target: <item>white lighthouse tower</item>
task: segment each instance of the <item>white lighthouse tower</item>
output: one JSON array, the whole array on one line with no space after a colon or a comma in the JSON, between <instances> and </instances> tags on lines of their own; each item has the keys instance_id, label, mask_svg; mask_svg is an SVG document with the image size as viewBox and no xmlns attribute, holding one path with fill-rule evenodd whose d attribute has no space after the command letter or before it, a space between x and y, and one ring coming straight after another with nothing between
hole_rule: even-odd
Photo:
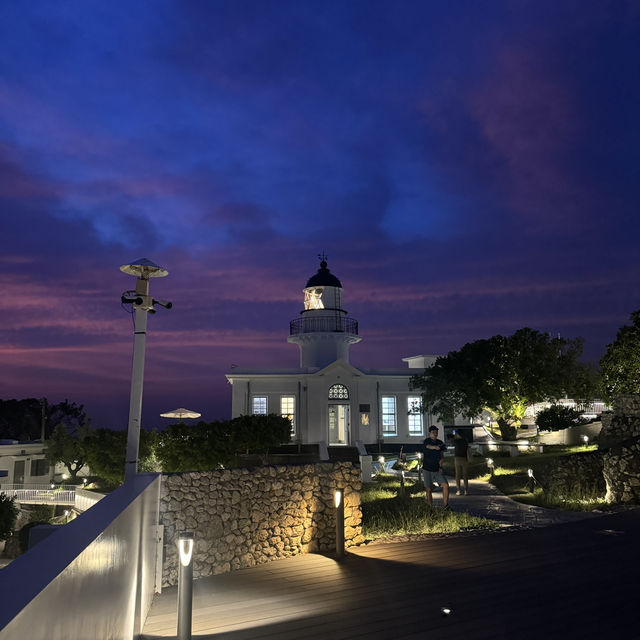
<instances>
[{"instance_id":1,"label":"white lighthouse tower","mask_svg":"<svg viewBox=\"0 0 640 640\"><path fill-rule=\"evenodd\" d=\"M349 363L349 346L360 341L357 320L347 317L347 313L342 307L342 286L340 280L327 269L326 256L322 255L319 271L309 279L304 289L304 308L300 313L302 317L291 320L289 342L297 344L300 350L300 367L304 369L322 368L337 360Z\"/></svg>"}]
</instances>

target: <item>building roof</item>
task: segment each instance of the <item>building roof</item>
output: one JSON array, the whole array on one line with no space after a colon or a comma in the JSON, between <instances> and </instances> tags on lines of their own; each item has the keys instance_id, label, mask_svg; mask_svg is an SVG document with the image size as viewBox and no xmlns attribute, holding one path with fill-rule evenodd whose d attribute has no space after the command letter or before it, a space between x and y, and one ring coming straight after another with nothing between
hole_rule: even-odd
<instances>
[{"instance_id":1,"label":"building roof","mask_svg":"<svg viewBox=\"0 0 640 640\"><path fill-rule=\"evenodd\" d=\"M323 259L320 264L320 268L317 273L308 280L305 288L324 286L328 286L342 288L341 283L337 277L330 273L330 271L327 267L327 262Z\"/></svg>"}]
</instances>

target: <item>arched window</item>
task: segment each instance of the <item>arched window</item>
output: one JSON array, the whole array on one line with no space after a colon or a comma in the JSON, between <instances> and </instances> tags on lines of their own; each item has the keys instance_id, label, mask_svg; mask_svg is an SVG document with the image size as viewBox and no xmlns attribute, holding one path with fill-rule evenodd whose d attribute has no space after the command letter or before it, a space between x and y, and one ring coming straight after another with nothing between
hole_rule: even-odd
<instances>
[{"instance_id":1,"label":"arched window","mask_svg":"<svg viewBox=\"0 0 640 640\"><path fill-rule=\"evenodd\" d=\"M349 400L349 394L348 390L344 385L338 384L333 384L329 389L328 395L328 399L333 400L337 399L344 400Z\"/></svg>"}]
</instances>

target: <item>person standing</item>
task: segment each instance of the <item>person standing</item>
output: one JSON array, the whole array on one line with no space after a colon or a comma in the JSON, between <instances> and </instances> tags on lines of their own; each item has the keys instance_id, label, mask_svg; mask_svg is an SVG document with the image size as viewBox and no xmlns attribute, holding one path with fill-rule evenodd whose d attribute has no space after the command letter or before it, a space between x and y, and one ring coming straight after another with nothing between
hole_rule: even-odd
<instances>
[{"instance_id":1,"label":"person standing","mask_svg":"<svg viewBox=\"0 0 640 640\"><path fill-rule=\"evenodd\" d=\"M468 495L468 452L469 446L468 442L459 431L454 430L453 440L454 446L454 458L455 476L457 489L456 494L457 496L461 495L461 479L464 479L464 495Z\"/></svg>"},{"instance_id":2,"label":"person standing","mask_svg":"<svg viewBox=\"0 0 640 640\"><path fill-rule=\"evenodd\" d=\"M425 498L429 506L433 506L432 489L433 482L437 482L442 487L443 495L443 507L448 508L449 489L449 485L442 469L442 460L446 446L443 441L438 439L438 428L432 425L429 429L429 435L424 441L423 476L423 480L425 487Z\"/></svg>"}]
</instances>

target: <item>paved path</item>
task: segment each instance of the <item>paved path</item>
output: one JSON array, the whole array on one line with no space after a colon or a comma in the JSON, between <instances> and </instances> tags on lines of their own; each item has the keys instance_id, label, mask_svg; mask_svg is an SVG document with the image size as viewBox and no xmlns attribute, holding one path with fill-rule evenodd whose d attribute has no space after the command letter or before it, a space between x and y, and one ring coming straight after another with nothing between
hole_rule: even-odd
<instances>
[{"instance_id":1,"label":"paved path","mask_svg":"<svg viewBox=\"0 0 640 640\"><path fill-rule=\"evenodd\" d=\"M498 521L505 526L539 527L596 517L602 512L575 512L550 509L515 502L503 494L493 485L477 480L469 480L469 495L455 496L456 487L455 480L450 479L450 498L449 505L452 510L465 512ZM437 488L434 492L434 506L442 505L442 492Z\"/></svg>"}]
</instances>

